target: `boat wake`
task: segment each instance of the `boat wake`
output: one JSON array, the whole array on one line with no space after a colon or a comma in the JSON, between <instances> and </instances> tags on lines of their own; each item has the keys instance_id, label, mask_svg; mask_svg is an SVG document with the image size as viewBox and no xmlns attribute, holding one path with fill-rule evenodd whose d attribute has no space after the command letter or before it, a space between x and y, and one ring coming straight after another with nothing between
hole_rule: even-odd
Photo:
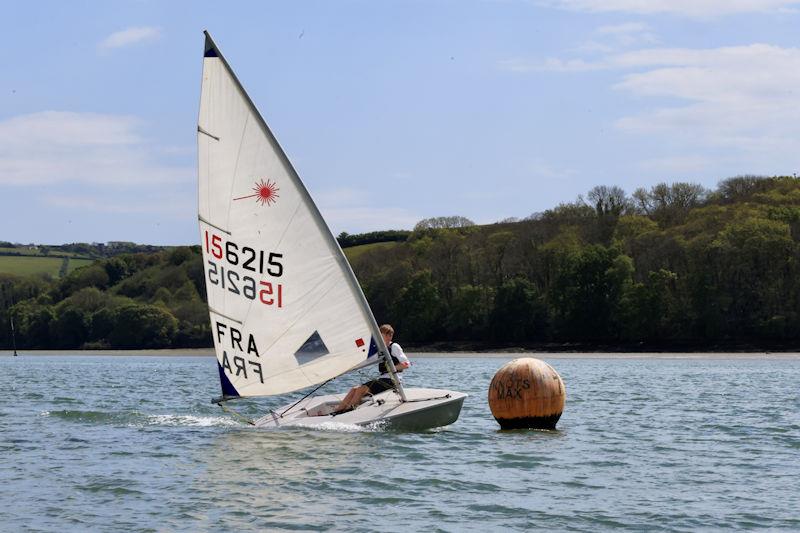
<instances>
[{"instance_id":1,"label":"boat wake","mask_svg":"<svg viewBox=\"0 0 800 533\"><path fill-rule=\"evenodd\" d=\"M273 429L271 430L290 429L295 430L300 429L314 431L330 432L349 433L355 433L375 431L373 428L354 424L350 424L339 422L331 421L318 424L311 425L289 422L276 427L260 428L258 429Z\"/></svg>"},{"instance_id":2,"label":"boat wake","mask_svg":"<svg viewBox=\"0 0 800 533\"><path fill-rule=\"evenodd\" d=\"M224 416L207 416L163 414L149 414L136 411L111 412L99 411L64 410L44 411L39 415L46 417L54 417L65 421L98 425L113 425L133 427L158 426L173 427L225 427L240 426L241 424L234 420Z\"/></svg>"},{"instance_id":3,"label":"boat wake","mask_svg":"<svg viewBox=\"0 0 800 533\"><path fill-rule=\"evenodd\" d=\"M222 416L206 416L184 415L147 415L149 425L166 426L201 427L224 427L241 426L242 424L228 417Z\"/></svg>"},{"instance_id":4,"label":"boat wake","mask_svg":"<svg viewBox=\"0 0 800 533\"><path fill-rule=\"evenodd\" d=\"M95 411L73 410L56 410L54 411L44 411L39 414L45 417L52 417L67 421L90 424L105 425L123 425L130 422L135 419L141 418L141 414L137 412L115 412Z\"/></svg>"}]
</instances>

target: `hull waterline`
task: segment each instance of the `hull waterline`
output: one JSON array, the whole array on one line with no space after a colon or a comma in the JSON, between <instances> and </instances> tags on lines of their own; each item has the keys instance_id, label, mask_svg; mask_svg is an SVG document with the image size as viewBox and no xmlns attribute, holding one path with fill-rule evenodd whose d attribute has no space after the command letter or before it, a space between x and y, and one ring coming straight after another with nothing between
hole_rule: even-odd
<instances>
[{"instance_id":1,"label":"hull waterline","mask_svg":"<svg viewBox=\"0 0 800 533\"><path fill-rule=\"evenodd\" d=\"M337 424L380 427L390 429L413 430L421 430L450 425L458 419L466 394L454 391L435 389L405 389L408 401L402 402L396 391L387 391L370 397L353 410L338 414L334 412L343 395L331 395L311 397L304 400L294 406L290 405L272 412L255 421L257 427L301 426L310 427Z\"/></svg>"}]
</instances>

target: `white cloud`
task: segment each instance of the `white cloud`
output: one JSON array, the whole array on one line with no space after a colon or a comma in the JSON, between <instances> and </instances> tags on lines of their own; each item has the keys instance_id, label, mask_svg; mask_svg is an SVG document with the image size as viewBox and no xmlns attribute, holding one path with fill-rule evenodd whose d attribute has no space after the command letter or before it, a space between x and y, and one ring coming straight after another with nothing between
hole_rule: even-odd
<instances>
[{"instance_id":1,"label":"white cloud","mask_svg":"<svg viewBox=\"0 0 800 533\"><path fill-rule=\"evenodd\" d=\"M334 207L349 206L368 203L366 191L360 189L346 188L325 189L314 195L315 202L321 205Z\"/></svg>"},{"instance_id":2,"label":"white cloud","mask_svg":"<svg viewBox=\"0 0 800 533\"><path fill-rule=\"evenodd\" d=\"M679 155L666 157L648 159L638 163L640 168L657 176L666 177L669 179L677 180L684 179L688 177L706 174L712 169L719 165L719 162L709 157L697 155Z\"/></svg>"},{"instance_id":3,"label":"white cloud","mask_svg":"<svg viewBox=\"0 0 800 533\"><path fill-rule=\"evenodd\" d=\"M648 25L640 22L629 22L622 24L603 26L596 29L591 39L581 44L578 48L579 51L594 53L611 53L620 50L637 46L657 44L659 40Z\"/></svg>"},{"instance_id":4,"label":"white cloud","mask_svg":"<svg viewBox=\"0 0 800 533\"><path fill-rule=\"evenodd\" d=\"M158 151L136 132L142 122L134 117L88 113L45 111L11 118L0 122L0 185L28 186L54 183L92 184L116 187L123 186L151 186L156 183L174 183L193 179L194 171L190 168L162 164L152 155Z\"/></svg>"},{"instance_id":5,"label":"white cloud","mask_svg":"<svg viewBox=\"0 0 800 533\"><path fill-rule=\"evenodd\" d=\"M625 35L638 34L644 32L649 32L649 25L639 22L631 22L622 24L601 26L594 32L600 35Z\"/></svg>"},{"instance_id":6,"label":"white cloud","mask_svg":"<svg viewBox=\"0 0 800 533\"><path fill-rule=\"evenodd\" d=\"M734 146L747 150L760 150L787 146L786 139L800 139L800 89L800 49L754 44L754 45L703 50L677 49L643 51L619 56L612 61L621 68L630 67L641 71L625 75L615 88L641 97L664 97L685 100L687 104L656 108L642 114L620 118L616 126L631 132L665 132L690 137L707 145Z\"/></svg>"},{"instance_id":7,"label":"white cloud","mask_svg":"<svg viewBox=\"0 0 800 533\"><path fill-rule=\"evenodd\" d=\"M621 24L604 26L599 27L592 32L590 39L578 45L572 51L594 54L604 54L605 57L598 59L570 58L566 59L550 57L543 60L534 60L519 58L513 58L498 61L498 67L502 70L520 73L542 71L569 72L582 72L602 70L622 66L618 63L629 54L622 55L621 51L635 46L652 45L658 42L658 38L645 23L630 22ZM628 61L632 61L635 57L634 53L630 53L631 57Z\"/></svg>"},{"instance_id":8,"label":"white cloud","mask_svg":"<svg viewBox=\"0 0 800 533\"><path fill-rule=\"evenodd\" d=\"M800 150L800 49L764 44L706 49L656 48L607 55L595 61L553 58L538 63L518 61L505 67L516 72L549 70L559 72L581 72L602 70L623 72L614 89L636 96L642 103L651 98L672 100L638 114L618 118L615 125L621 130L637 134L657 134L699 147L726 147L753 153L786 155Z\"/></svg>"},{"instance_id":9,"label":"white cloud","mask_svg":"<svg viewBox=\"0 0 800 533\"><path fill-rule=\"evenodd\" d=\"M342 231L354 233L384 229L409 229L423 217L418 214L403 208L383 207L374 207L378 202L370 200L371 195L366 190L348 188L327 189L318 194L314 195L315 200L332 231L336 234Z\"/></svg>"},{"instance_id":10,"label":"white cloud","mask_svg":"<svg viewBox=\"0 0 800 533\"><path fill-rule=\"evenodd\" d=\"M157 27L132 27L111 34L98 44L98 47L103 50L115 49L142 43L154 41L159 39L161 35L161 29Z\"/></svg>"},{"instance_id":11,"label":"white cloud","mask_svg":"<svg viewBox=\"0 0 800 533\"><path fill-rule=\"evenodd\" d=\"M746 13L772 12L789 10L800 6L800 0L544 0L545 5L577 11L590 12L618 12L640 14L669 14L692 17L708 17Z\"/></svg>"},{"instance_id":12,"label":"white cloud","mask_svg":"<svg viewBox=\"0 0 800 533\"><path fill-rule=\"evenodd\" d=\"M118 214L168 214L182 220L191 220L196 208L196 198L194 194L185 195L165 194L134 195L132 200L119 201L111 198L106 194L87 195L85 191L81 196L61 195L46 195L41 199L45 205L79 211Z\"/></svg>"},{"instance_id":13,"label":"white cloud","mask_svg":"<svg viewBox=\"0 0 800 533\"><path fill-rule=\"evenodd\" d=\"M9 147L17 150L34 145L51 145L55 144L66 147L71 147L85 145L104 146L133 144L142 141L133 131L140 123L135 117L69 112L46 111L9 118L0 123L0 146Z\"/></svg>"},{"instance_id":14,"label":"white cloud","mask_svg":"<svg viewBox=\"0 0 800 533\"><path fill-rule=\"evenodd\" d=\"M563 60L559 58L548 58L543 61L532 61L520 58L515 58L498 61L498 67L502 70L518 73L541 71L570 72L581 72L607 69L608 65L602 62L594 62L581 59L571 59Z\"/></svg>"},{"instance_id":15,"label":"white cloud","mask_svg":"<svg viewBox=\"0 0 800 533\"><path fill-rule=\"evenodd\" d=\"M554 180L561 180L568 179L575 175L574 171L570 169L553 167L541 158L535 158L525 165L525 170L533 176L537 178L544 178Z\"/></svg>"},{"instance_id":16,"label":"white cloud","mask_svg":"<svg viewBox=\"0 0 800 533\"><path fill-rule=\"evenodd\" d=\"M343 231L351 233L374 231L386 229L411 229L423 216L402 208L382 207L331 207L319 206L326 221L335 235Z\"/></svg>"}]
</instances>

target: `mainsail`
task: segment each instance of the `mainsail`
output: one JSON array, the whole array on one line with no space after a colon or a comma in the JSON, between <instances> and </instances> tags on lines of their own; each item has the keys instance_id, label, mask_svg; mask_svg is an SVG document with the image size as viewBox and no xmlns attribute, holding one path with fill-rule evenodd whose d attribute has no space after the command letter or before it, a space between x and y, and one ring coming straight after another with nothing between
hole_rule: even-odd
<instances>
[{"instance_id":1,"label":"mainsail","mask_svg":"<svg viewBox=\"0 0 800 533\"><path fill-rule=\"evenodd\" d=\"M340 375L365 360L376 347L385 350L373 316L348 263L298 175L222 55L206 31L198 136L199 170L199 219L210 319L224 396L257 396L279 394L314 385Z\"/></svg>"}]
</instances>

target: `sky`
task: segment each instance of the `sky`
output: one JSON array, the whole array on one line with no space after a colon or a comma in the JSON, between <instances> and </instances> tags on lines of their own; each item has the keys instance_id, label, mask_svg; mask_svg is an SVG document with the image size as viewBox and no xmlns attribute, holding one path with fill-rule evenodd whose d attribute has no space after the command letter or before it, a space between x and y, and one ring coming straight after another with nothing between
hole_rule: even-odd
<instances>
[{"instance_id":1,"label":"sky","mask_svg":"<svg viewBox=\"0 0 800 533\"><path fill-rule=\"evenodd\" d=\"M800 169L800 0L353 0L220 2L135 0L50 2L5 2L0 23L4 51L0 60L0 241L47 244L119 241L164 245L197 244L196 126L205 28L209 31L290 158L335 234L411 228L424 217L460 215L481 224L530 215L576 199L597 185L618 185L628 192L662 182L691 181L713 189L721 179L743 174L792 175Z\"/></svg>"}]
</instances>

